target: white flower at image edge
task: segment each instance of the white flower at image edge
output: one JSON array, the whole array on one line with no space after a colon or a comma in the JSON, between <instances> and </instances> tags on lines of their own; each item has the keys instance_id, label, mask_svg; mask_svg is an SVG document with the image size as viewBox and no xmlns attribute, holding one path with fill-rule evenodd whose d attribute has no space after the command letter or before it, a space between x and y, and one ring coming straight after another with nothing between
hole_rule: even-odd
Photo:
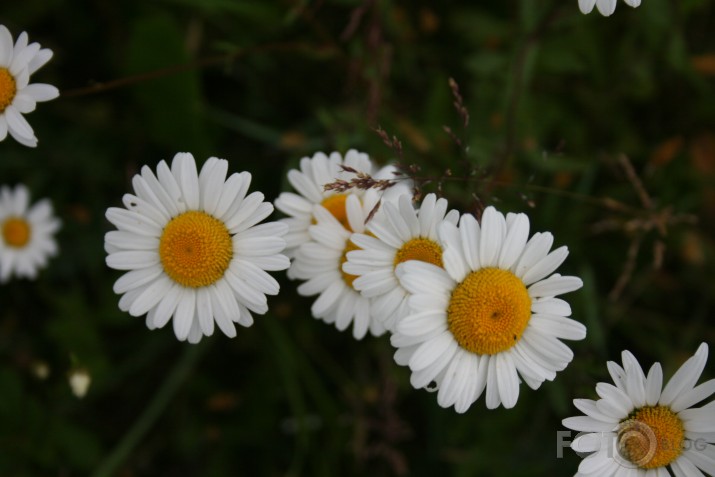
<instances>
[{"instance_id":1,"label":"white flower at image edge","mask_svg":"<svg viewBox=\"0 0 715 477\"><path fill-rule=\"evenodd\" d=\"M433 381L436 385L438 404L443 407L455 407L456 412L463 413L486 391L486 408L513 407L519 398L520 378L535 390L546 380L551 380L573 359L573 352L559 339L582 340L587 332L582 324L568 318L571 313L570 305L555 296L576 290L583 285L579 278L553 274L569 253L565 246L548 253L554 240L550 233L536 233L528 242L529 220L525 214L509 214L505 217L490 206L484 211L481 226L472 215L462 215L458 228L447 220L440 225L439 234L445 248L442 257L444 269L429 263L412 260L399 265L396 270L400 283L411 295L407 300L412 312L398 323L390 341L396 348L395 361L412 369L411 384L416 388L428 387Z\"/></svg>"},{"instance_id":2,"label":"white flower at image edge","mask_svg":"<svg viewBox=\"0 0 715 477\"><path fill-rule=\"evenodd\" d=\"M17 277L32 279L36 278L38 270L45 267L49 258L57 254L57 245L53 236L60 227L61 222L53 215L52 204L48 199L44 199L31 206L29 205L30 195L28 189L22 185L16 185L14 192L7 186L0 187L0 283L7 282L14 273Z\"/></svg>"},{"instance_id":3,"label":"white flower at image edge","mask_svg":"<svg viewBox=\"0 0 715 477\"><path fill-rule=\"evenodd\" d=\"M578 0L580 10L583 14L587 14L591 12L595 5L603 16L609 16L613 14L617 4L617 0ZM628 5L634 8L640 6L642 0L624 0Z\"/></svg>"},{"instance_id":4,"label":"white flower at image edge","mask_svg":"<svg viewBox=\"0 0 715 477\"><path fill-rule=\"evenodd\" d=\"M709 348L704 342L692 357L687 360L664 386L661 364L656 362L646 375L634 355L627 351L622 352L622 366L614 362L608 362L607 367L614 383L597 383L596 390L599 400L575 399L573 404L586 415L563 419L563 426L582 433L570 444L573 450L589 454L580 464L576 476L621 477L701 477L715 474L715 400L700 407L692 407L715 394L715 379L696 385L706 364Z\"/></svg>"},{"instance_id":5,"label":"white flower at image edge","mask_svg":"<svg viewBox=\"0 0 715 477\"><path fill-rule=\"evenodd\" d=\"M28 44L28 36L26 32L21 33L14 44L11 34L4 25L0 25L0 141L4 140L9 133L17 142L29 147L36 147L38 141L32 128L23 115L34 111L37 102L49 101L58 97L59 93L58 89L52 85L36 83L29 84L30 76L49 61L53 55L51 49L41 49L40 45L36 42Z\"/></svg>"},{"instance_id":6,"label":"white flower at image edge","mask_svg":"<svg viewBox=\"0 0 715 477\"><path fill-rule=\"evenodd\" d=\"M215 324L228 337L236 336L235 322L246 328L253 323L252 313L264 314L268 309L266 295L277 295L280 285L267 271L285 270L289 265L289 259L281 253L285 247L284 235L289 227L276 221L258 225L274 211L261 192L247 194L251 179L249 172L233 173L227 179L228 161L209 157L199 174L192 154L180 153L174 157L170 168L164 160L158 164L156 174L146 165L132 181L135 194L125 194L123 198L124 208L108 208L106 218L119 229L105 234L108 267L128 272L114 283L114 291L122 296L119 302L120 309L136 316L147 314L146 323L149 329L164 327L173 316L173 327L177 339L197 343L203 335L212 336Z\"/></svg>"}]
</instances>

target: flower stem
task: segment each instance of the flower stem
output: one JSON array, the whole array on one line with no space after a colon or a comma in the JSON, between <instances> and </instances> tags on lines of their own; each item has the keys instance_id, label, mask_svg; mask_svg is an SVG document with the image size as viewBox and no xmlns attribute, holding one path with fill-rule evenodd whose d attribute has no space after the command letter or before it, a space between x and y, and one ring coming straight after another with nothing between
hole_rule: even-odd
<instances>
[{"instance_id":1,"label":"flower stem","mask_svg":"<svg viewBox=\"0 0 715 477\"><path fill-rule=\"evenodd\" d=\"M187 378L206 347L203 343L199 345L192 345L185 350L181 358L158 390L150 404L134 423L111 452L100 464L91 477L108 477L116 474L117 470L139 444L146 434L160 417L173 397Z\"/></svg>"}]
</instances>

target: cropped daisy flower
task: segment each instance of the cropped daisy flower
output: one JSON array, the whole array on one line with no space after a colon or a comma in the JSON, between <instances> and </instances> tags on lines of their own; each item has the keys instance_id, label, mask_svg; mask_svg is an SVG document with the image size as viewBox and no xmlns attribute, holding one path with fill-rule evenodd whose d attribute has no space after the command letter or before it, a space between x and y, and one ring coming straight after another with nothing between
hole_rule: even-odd
<instances>
[{"instance_id":1,"label":"cropped daisy flower","mask_svg":"<svg viewBox=\"0 0 715 477\"><path fill-rule=\"evenodd\" d=\"M352 149L343 156L336 152L331 153L329 157L320 151L311 158L305 157L300 160L300 170L293 169L288 172L288 181L298 193L282 192L274 202L277 209L290 217L281 220L289 226L289 231L286 236L286 254L292 255L301 244L311 240L307 229L316 222L313 213L313 206L319 204L329 211L343 227L349 228L345 205L347 197L352 194L361 197L366 191L359 189L353 189L346 193L324 190L324 185L340 180L349 180L354 177L354 173L344 171L341 166L346 166L382 179L393 178L392 172L396 169L392 166L387 166L378 171L368 155ZM410 191L410 185L404 181L388 189L382 194L389 199Z\"/></svg>"},{"instance_id":2,"label":"cropped daisy flower","mask_svg":"<svg viewBox=\"0 0 715 477\"><path fill-rule=\"evenodd\" d=\"M60 227L60 221L54 217L51 202L47 199L41 200L32 206L28 206L30 195L27 188L22 185L17 185L13 191L6 186L0 187L0 283L7 282L12 275L22 278L34 279L37 275L38 270L45 267L49 257L56 255L57 251L57 245L53 236Z\"/></svg>"},{"instance_id":3,"label":"cropped daisy flower","mask_svg":"<svg viewBox=\"0 0 715 477\"><path fill-rule=\"evenodd\" d=\"M127 194L122 198L126 208L109 208L105 217L119 229L105 234L108 267L129 271L114 283L114 291L122 295L118 307L134 316L147 314L146 323L149 329L162 328L173 316L173 328L178 339L196 343L204 336L212 335L215 323L223 333L230 337L237 336L234 322L246 327L253 323L252 313L264 314L268 310L266 296L278 294L279 284L266 271L286 270L289 259L281 253L285 246L284 236L288 228L284 223L272 222L256 225L272 213L273 207L260 192L247 193L252 178L248 172L234 173L227 178L228 161L209 157L199 174L192 154L178 153L173 160L170 168L163 160L158 164L156 175L147 165L132 180L135 194Z\"/></svg>"},{"instance_id":4,"label":"cropped daisy flower","mask_svg":"<svg viewBox=\"0 0 715 477\"><path fill-rule=\"evenodd\" d=\"M628 350L622 353L623 366L611 361L607 365L614 384L598 383L596 389L599 400L576 399L573 404L586 415L564 419L563 426L583 433L570 444L578 452L591 453L580 463L578 476L621 477L659 477L663 476L692 477L715 474L715 400L700 407L692 407L715 394L715 378L696 386L707 360L708 346L703 342L695 354L685 362L664 387L662 370L659 363L655 363L646 375L635 357Z\"/></svg>"},{"instance_id":5,"label":"cropped daisy flower","mask_svg":"<svg viewBox=\"0 0 715 477\"><path fill-rule=\"evenodd\" d=\"M351 149L345 154L344 159L338 152L333 152L328 156L321 152L315 153L312 158L303 157L300 162L300 170L292 169L288 172L288 180L292 187L299 193L284 192L274 201L275 207L290 217L280 220L289 226L289 231L286 235L286 253L290 255L302 244L311 240L307 229L316 222L313 213L313 206L318 203L331 213L342 226L347 227L348 223L345 205L346 197L351 194L338 193L334 191L324 191L323 185L333 182L337 179L349 180L354 174L342 170L341 165L349 166L354 169L372 174L374 167L367 154ZM350 191L359 196L363 194L362 190Z\"/></svg>"},{"instance_id":6,"label":"cropped daisy flower","mask_svg":"<svg viewBox=\"0 0 715 477\"><path fill-rule=\"evenodd\" d=\"M486 405L490 410L501 405L509 409L517 403L521 378L534 390L545 380L554 380L557 371L563 370L573 358L573 352L558 339L581 340L587 333L583 325L566 317L572 312L567 302L554 297L581 288L582 282L579 278L552 274L569 254L565 246L548 253L554 240L550 233L536 233L528 242L529 222L526 214L508 214L506 218L490 206L484 211L481 226L472 215L462 215L458 228L448 221L441 223L438 232L444 246L442 257L444 268L420 261L408 261L399 265L396 272L401 284L411 295L407 300L412 312L398 323L390 341L397 349L395 359L398 364L409 366L412 372L411 383L416 388L423 388L434 382L438 391L437 400L441 407L453 407L461 414L486 390Z\"/></svg>"},{"instance_id":7,"label":"cropped daisy flower","mask_svg":"<svg viewBox=\"0 0 715 477\"><path fill-rule=\"evenodd\" d=\"M579 0L579 8L583 14L587 14L591 12L595 5L603 16L609 16L613 14L616 8L617 0ZM638 7L641 3L641 0L624 0L628 5L634 8Z\"/></svg>"},{"instance_id":8,"label":"cropped daisy flower","mask_svg":"<svg viewBox=\"0 0 715 477\"><path fill-rule=\"evenodd\" d=\"M46 84L35 83L29 84L30 76L50 60L54 53L49 49L42 49L38 43L28 43L28 36L26 32L21 33L13 45L12 35L4 25L0 25L0 141L4 140L8 133L18 142L29 147L37 147L37 141L32 128L23 115L34 111L37 102L49 101L59 96L59 92L56 87Z\"/></svg>"},{"instance_id":9,"label":"cropped daisy flower","mask_svg":"<svg viewBox=\"0 0 715 477\"><path fill-rule=\"evenodd\" d=\"M354 287L355 276L345 272L343 268L348 253L359 248L350 239L353 231L360 233L365 230L365 221L381 197L377 191L370 189L360 198L356 195L348 195L345 200L345 219L347 228L326 208L320 205L315 205L312 213L318 223L307 227L311 240L302 244L297 251L291 269L295 278L308 280L298 287L298 292L304 296L319 295L312 305L311 310L314 317L335 325L338 330L342 331L353 325L352 334L357 339L362 339L369 330L375 337L385 332L382 322L370 316L370 300L359 293Z\"/></svg>"},{"instance_id":10,"label":"cropped daisy flower","mask_svg":"<svg viewBox=\"0 0 715 477\"><path fill-rule=\"evenodd\" d=\"M411 195L401 195L396 203L386 202L383 206L384 212L367 224L368 234L354 234L351 239L360 249L347 253L347 261L343 266L343 272L357 276L353 283L353 287L371 300L371 313L376 319L381 321L389 331L394 331L395 324L410 312L407 303L408 292L399 284L394 270L399 264L409 260L418 260L442 267L442 246L437 235L438 225L445 220L456 226L460 214L454 210L447 213L447 200L437 199L435 194L427 194L418 211L412 206Z\"/></svg>"}]
</instances>

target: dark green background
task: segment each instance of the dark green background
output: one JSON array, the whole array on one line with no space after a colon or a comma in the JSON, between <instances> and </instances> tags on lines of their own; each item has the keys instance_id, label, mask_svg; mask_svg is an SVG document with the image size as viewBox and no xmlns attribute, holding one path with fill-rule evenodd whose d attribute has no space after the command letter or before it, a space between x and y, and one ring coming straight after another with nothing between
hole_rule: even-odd
<instances>
[{"instance_id":1,"label":"dark green background","mask_svg":"<svg viewBox=\"0 0 715 477\"><path fill-rule=\"evenodd\" d=\"M578 413L570 401L578 397L595 398L595 382L609 380L604 363L629 348L645 367L661 360L667 377L703 342L714 343L715 95L715 8L709 0L646 0L635 10L620 2L612 18L580 14L576 0L512 1L426 1L38 0L2 3L0 19L16 37L23 30L56 55L32 80L57 85L63 95L27 116L39 139L38 149L27 149L8 139L0 144L0 184L27 183L35 198L50 197L64 225L58 237L61 252L35 282L15 281L0 287L0 476L324 476L347 475L566 476L575 474L579 460L569 449L557 460L557 434L562 419ZM282 294L269 300L270 312L232 340L218 334L194 347L176 342L171 328L149 332L142 321L119 311L111 285L121 274L105 267L102 235L111 228L103 214L108 206L119 206L133 174L181 151L192 151L200 162L212 155L230 160L231 170L252 172L253 187L272 199L286 187L285 171L316 151L361 149L383 164L396 156L372 130L379 125L403 142L405 163L421 166L420 176L439 178L448 168L458 180L444 181L440 189L454 207L473 212L479 202L529 214L533 231L553 231L556 246L567 245L572 253L560 271L582 277L584 288L567 296L576 319L588 325L587 340L571 344L576 360L537 392L523 385L516 409L487 411L483 397L463 416L437 406L435 395L410 389L408 369L395 366L387 337L357 341L310 317L309 304L281 272ZM74 366L88 369L93 383L84 400L72 396L66 376ZM456 78L472 118L466 130L453 107L448 77ZM626 154L653 201L646 208L617 157ZM634 271L616 297L611 293L630 262ZM442 129L447 124L469 147L464 153ZM32 372L40 361L50 367L50 377L41 381ZM661 268L654 268L654 249L664 249ZM712 358L702 379L715 377ZM438 191L437 179L424 186L424 192Z\"/></svg>"}]
</instances>

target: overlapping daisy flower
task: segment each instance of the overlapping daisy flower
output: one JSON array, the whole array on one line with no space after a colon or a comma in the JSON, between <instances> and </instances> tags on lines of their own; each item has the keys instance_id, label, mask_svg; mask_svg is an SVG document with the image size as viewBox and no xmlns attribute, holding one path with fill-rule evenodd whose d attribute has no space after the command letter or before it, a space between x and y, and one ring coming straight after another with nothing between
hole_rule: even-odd
<instances>
[{"instance_id":1,"label":"overlapping daisy flower","mask_svg":"<svg viewBox=\"0 0 715 477\"><path fill-rule=\"evenodd\" d=\"M616 8L617 0L578 0L579 6L582 13L587 14L591 12L595 5L599 12L604 16L609 16L613 14ZM642 0L624 0L626 4L634 8L640 6Z\"/></svg>"},{"instance_id":2,"label":"overlapping daisy flower","mask_svg":"<svg viewBox=\"0 0 715 477\"><path fill-rule=\"evenodd\" d=\"M590 454L580 463L577 476L619 477L660 477L674 475L678 477L702 477L715 474L715 400L700 407L692 407L715 394L715 379L696 385L707 361L708 347L704 342L692 357L688 359L664 386L661 366L656 361L646 376L637 359L628 351L622 352L622 366L610 361L607 366L614 383L597 383L596 390L599 400L576 399L573 404L585 415L564 419L563 426L583 433L570 444L573 450Z\"/></svg>"},{"instance_id":3,"label":"overlapping daisy flower","mask_svg":"<svg viewBox=\"0 0 715 477\"><path fill-rule=\"evenodd\" d=\"M505 217L491 206L484 211L481 224L471 215L462 215L458 227L447 221L441 224L438 232L444 246L442 258L444 268L421 261L408 261L399 265L396 272L401 284L411 295L407 300L412 312L398 323L390 341L396 348L395 361L412 369L411 382L415 389L435 385L439 405L464 413L485 391L487 408L502 406L512 408L519 398L520 378L532 389L537 389L544 380L551 380L573 359L573 352L559 339L580 340L586 336L585 326L567 317L572 313L569 304L556 296L579 289L582 285L580 278L553 274L569 253L565 246L549 252L554 239L550 233L536 233L528 241L529 223L526 214L509 214Z\"/></svg>"},{"instance_id":4,"label":"overlapping daisy flower","mask_svg":"<svg viewBox=\"0 0 715 477\"><path fill-rule=\"evenodd\" d=\"M0 25L0 141L4 140L9 133L17 142L29 147L36 147L38 141L32 128L23 115L34 111L37 102L42 102L54 99L59 95L58 89L52 85L36 83L30 84L30 76L43 66L52 58L53 54L50 49L42 49L38 43L34 42L28 44L28 35L24 32L20 34L14 44L11 33L4 25Z\"/></svg>"},{"instance_id":5,"label":"overlapping daisy flower","mask_svg":"<svg viewBox=\"0 0 715 477\"><path fill-rule=\"evenodd\" d=\"M459 214L455 209L447 213L447 202L444 198L437 199L435 194L427 194L418 210L413 207L410 195L405 194L399 197L397 203L387 202L382 206L384 213L380 214L367 224L367 234L355 233L351 239L358 249L347 253L347 261L343 266L343 272L358 277L351 283L363 296L371 299L371 313L375 319L383 323L386 329L393 332L396 324L410 312L407 303L408 293L399 283L394 271L398 265L409 260L418 260L442 267L442 245L437 233L438 226L445 220L456 225L459 219Z\"/></svg>"},{"instance_id":6,"label":"overlapping daisy flower","mask_svg":"<svg viewBox=\"0 0 715 477\"><path fill-rule=\"evenodd\" d=\"M281 220L288 225L289 231L286 237L288 252L294 259L288 271L288 278L306 280L297 288L300 294L306 296L318 295L311 308L313 316L335 326L342 331L353 325L352 334L357 339L362 339L368 331L377 336L385 332L382 322L373 318L370 312L370 300L359 293L352 285L356 277L343 271L347 253L358 248L350 240L351 234L364 232L366 223L379 217L385 204L404 194L411 196L410 182L402 181L385 190L352 188L345 191L325 190L325 185L340 181L349 181L357 176L355 171L368 174L376 179L394 179L395 166L386 166L379 170L366 154L350 149L344 157L335 152L328 156L319 152L311 158L303 158L300 163L300 170L289 170L288 180L299 194L284 191L275 202L277 208L290 217Z\"/></svg>"},{"instance_id":7,"label":"overlapping daisy flower","mask_svg":"<svg viewBox=\"0 0 715 477\"><path fill-rule=\"evenodd\" d=\"M359 198L356 194L347 195L345 201L346 227L341 223L332 212L320 205L314 205L313 214L317 224L309 226L308 231L311 239L300 246L296 253L290 269L292 276L305 281L297 288L300 294L306 296L319 295L310 308L314 317L335 325L338 330L344 331L352 324L352 334L357 339L361 339L370 331L372 335L378 336L386 332L382 322L371 315L369 298L362 296L354 287L354 282L357 277L343 271L343 265L349 252L358 248L350 239L354 231L358 233L365 231L366 220L380 199L380 194L374 190L369 190Z\"/></svg>"},{"instance_id":8,"label":"overlapping daisy flower","mask_svg":"<svg viewBox=\"0 0 715 477\"><path fill-rule=\"evenodd\" d=\"M6 282L14 275L20 278L34 279L40 269L45 267L49 258L57 254L57 245L54 239L54 235L60 227L60 220L54 217L51 202L47 199L42 199L30 207L30 195L28 189L23 185L17 185L14 190L6 186L0 187L0 283Z\"/></svg>"},{"instance_id":9,"label":"overlapping daisy flower","mask_svg":"<svg viewBox=\"0 0 715 477\"><path fill-rule=\"evenodd\" d=\"M360 197L366 192L362 189L352 189L347 192L337 192L333 190L325 190L324 186L339 180L350 180L356 173L344 170L342 166L383 179L391 179L395 167L389 166L378 170L367 154L351 149L343 156L337 152L333 152L329 156L322 152L317 152L311 157L301 158L299 169L291 169L287 175L289 183L297 192L282 192L274 202L277 209L289 217L281 220L289 226L289 231L286 235L286 254L292 256L300 245L311 240L308 230L315 221L313 206L319 204L329 211L345 228L349 227L345 204L349 195ZM403 193L409 193L409 186L405 181L386 190L382 195L389 200Z\"/></svg>"},{"instance_id":10,"label":"overlapping daisy flower","mask_svg":"<svg viewBox=\"0 0 715 477\"><path fill-rule=\"evenodd\" d=\"M267 271L285 270L289 265L289 259L281 253L285 247L286 224L276 222L260 223L273 212L272 204L264 201L262 192L247 193L252 179L248 172L234 173L227 178L228 161L209 157L199 172L192 154L180 153L174 157L170 168L164 160L157 165L156 174L146 165L132 180L135 194L126 194L123 198L124 208L108 208L106 218L119 229L105 234L106 261L109 267L127 272L114 283L114 291L122 295L118 307L134 316L146 315L146 325L151 329L164 327L173 316L173 328L178 339L196 343L204 336L212 335L215 324L228 337L236 336L235 323L247 327L253 323L252 313L264 314L268 309L266 295L277 295L280 285Z\"/></svg>"}]
</instances>

